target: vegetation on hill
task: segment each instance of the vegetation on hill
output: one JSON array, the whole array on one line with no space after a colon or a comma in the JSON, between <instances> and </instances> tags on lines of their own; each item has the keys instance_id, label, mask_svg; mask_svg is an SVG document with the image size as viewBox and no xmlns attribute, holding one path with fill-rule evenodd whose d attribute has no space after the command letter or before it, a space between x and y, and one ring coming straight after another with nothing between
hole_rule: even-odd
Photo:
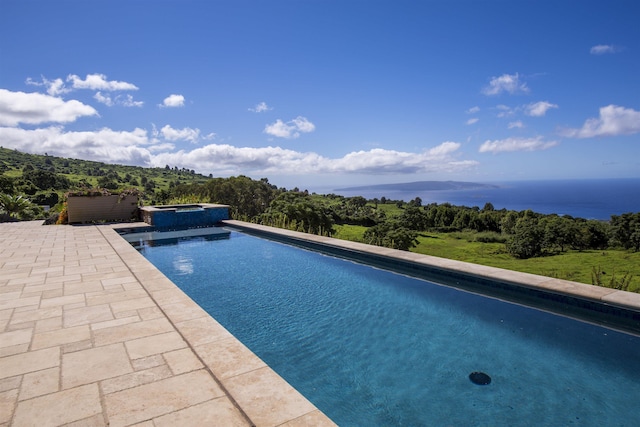
<instances>
[{"instance_id":1,"label":"vegetation on hill","mask_svg":"<svg viewBox=\"0 0 640 427\"><path fill-rule=\"evenodd\" d=\"M525 211L497 210L488 202L481 208L432 203L423 206L421 198L417 198L407 203L384 198L368 200L362 197L345 197L333 194L320 195L294 189L289 190L270 184L268 179L254 180L245 176L222 178L205 177L190 170L167 166L163 168L145 168L27 154L0 148L0 207L5 213L6 220L44 218L46 213L37 205L50 205L54 211L61 210L65 192L96 187L106 188L113 191L137 189L143 193L143 203L151 204L210 202L229 205L232 218L267 225L455 259L633 291L640 291L640 212L614 216L607 222Z\"/></svg>"}]
</instances>

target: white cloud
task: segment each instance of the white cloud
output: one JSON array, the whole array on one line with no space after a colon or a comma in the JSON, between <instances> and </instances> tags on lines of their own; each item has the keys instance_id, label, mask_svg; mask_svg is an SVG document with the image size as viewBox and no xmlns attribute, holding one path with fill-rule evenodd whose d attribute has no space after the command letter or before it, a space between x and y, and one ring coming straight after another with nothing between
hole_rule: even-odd
<instances>
[{"instance_id":1,"label":"white cloud","mask_svg":"<svg viewBox=\"0 0 640 427\"><path fill-rule=\"evenodd\" d=\"M596 45L590 48L590 54L597 55L610 54L619 52L622 50L620 47L613 45Z\"/></svg>"},{"instance_id":2,"label":"white cloud","mask_svg":"<svg viewBox=\"0 0 640 427\"><path fill-rule=\"evenodd\" d=\"M171 95L164 99L162 104L160 104L160 107L183 107L185 99L184 96L177 94L171 94Z\"/></svg>"},{"instance_id":3,"label":"white cloud","mask_svg":"<svg viewBox=\"0 0 640 427\"><path fill-rule=\"evenodd\" d=\"M513 74L504 74L498 77L494 77L490 80L489 85L482 89L482 93L486 95L497 95L505 92L511 94L524 93L528 93L529 89L525 83L521 81L518 73Z\"/></svg>"},{"instance_id":4,"label":"white cloud","mask_svg":"<svg viewBox=\"0 0 640 427\"><path fill-rule=\"evenodd\" d=\"M466 111L467 114L475 114L479 112L481 107L475 106Z\"/></svg>"},{"instance_id":5,"label":"white cloud","mask_svg":"<svg viewBox=\"0 0 640 427\"><path fill-rule=\"evenodd\" d=\"M143 101L134 101L132 96L129 94L125 95L118 95L116 98L117 103L120 105L127 107L141 107L145 104L144 103Z\"/></svg>"},{"instance_id":6,"label":"white cloud","mask_svg":"<svg viewBox=\"0 0 640 427\"><path fill-rule=\"evenodd\" d=\"M539 101L541 102L532 103L526 106L525 107L525 114L535 117L540 117L545 115L548 110L554 108L558 108L558 105L550 103L546 101Z\"/></svg>"},{"instance_id":7,"label":"white cloud","mask_svg":"<svg viewBox=\"0 0 640 427\"><path fill-rule=\"evenodd\" d=\"M466 125L471 125L476 123L480 120L477 118L471 118L466 121Z\"/></svg>"},{"instance_id":8,"label":"white cloud","mask_svg":"<svg viewBox=\"0 0 640 427\"><path fill-rule=\"evenodd\" d=\"M39 93L34 93L14 92L4 89L0 89L0 125L7 126L16 126L20 123L27 124L56 123L65 123L72 122L81 117L98 115L98 112L92 107L75 100L65 101L59 98Z\"/></svg>"},{"instance_id":9,"label":"white cloud","mask_svg":"<svg viewBox=\"0 0 640 427\"><path fill-rule=\"evenodd\" d=\"M432 148L427 151L428 155L432 157L432 159L443 158L451 154L459 149L462 144L450 141L446 141L437 146Z\"/></svg>"},{"instance_id":10,"label":"white cloud","mask_svg":"<svg viewBox=\"0 0 640 427\"><path fill-rule=\"evenodd\" d=\"M144 146L150 143L147 136L147 131L137 128L132 131L116 131L106 128L96 131L74 132L67 132L57 125L52 127L28 130L18 128L0 127L0 139L5 147L18 149L25 152L36 153L46 152L56 156L87 159L111 163L116 162L129 164L148 165L151 158L149 150Z\"/></svg>"},{"instance_id":11,"label":"white cloud","mask_svg":"<svg viewBox=\"0 0 640 427\"><path fill-rule=\"evenodd\" d=\"M104 95L99 91L94 95L94 99L95 99L99 102L108 106L113 106L114 102L113 101L109 95Z\"/></svg>"},{"instance_id":12,"label":"white cloud","mask_svg":"<svg viewBox=\"0 0 640 427\"><path fill-rule=\"evenodd\" d=\"M519 121L511 122L507 125L508 129L520 128L524 128L524 126L523 122L518 120Z\"/></svg>"},{"instance_id":13,"label":"white cloud","mask_svg":"<svg viewBox=\"0 0 640 427\"><path fill-rule=\"evenodd\" d=\"M479 147L479 152L490 152L495 153L502 152L525 151L538 151L547 149L557 145L558 141L545 141L541 135L533 138L508 138L500 140L486 141Z\"/></svg>"},{"instance_id":14,"label":"white cloud","mask_svg":"<svg viewBox=\"0 0 640 427\"><path fill-rule=\"evenodd\" d=\"M632 109L614 105L608 105L599 109L599 118L588 118L580 129L566 129L559 132L564 136L578 138L587 138L599 136L611 136L635 134L640 132L640 112Z\"/></svg>"},{"instance_id":15,"label":"white cloud","mask_svg":"<svg viewBox=\"0 0 640 427\"><path fill-rule=\"evenodd\" d=\"M124 95L117 95L114 99L109 95L104 95L99 91L94 95L94 99L101 103L111 107L111 106L118 105L126 107L142 107L144 103L143 101L135 101L130 94Z\"/></svg>"},{"instance_id":16,"label":"white cloud","mask_svg":"<svg viewBox=\"0 0 640 427\"><path fill-rule=\"evenodd\" d=\"M279 119L274 123L267 125L266 126L263 132L276 137L290 139L294 139L299 137L301 133L307 133L315 131L315 125L302 116L299 116L294 119L286 123Z\"/></svg>"},{"instance_id":17,"label":"white cloud","mask_svg":"<svg viewBox=\"0 0 640 427\"><path fill-rule=\"evenodd\" d=\"M71 86L75 89L86 89L108 91L123 91L138 90L138 87L130 83L118 81L111 81L107 80L107 76L103 74L87 74L86 78L83 81L78 75L69 75L66 80L66 81L71 83Z\"/></svg>"},{"instance_id":18,"label":"white cloud","mask_svg":"<svg viewBox=\"0 0 640 427\"><path fill-rule=\"evenodd\" d=\"M47 93L52 96L56 96L70 91L70 89L66 88L62 79L58 78L54 80L48 80L43 76L41 77L42 81L40 82L36 81L31 78L27 78L26 84L36 86L43 86L47 87Z\"/></svg>"},{"instance_id":19,"label":"white cloud","mask_svg":"<svg viewBox=\"0 0 640 427\"><path fill-rule=\"evenodd\" d=\"M496 109L499 110L497 117L502 118L511 116L515 114L515 110L508 106L500 104L502 105L496 105Z\"/></svg>"},{"instance_id":20,"label":"white cloud","mask_svg":"<svg viewBox=\"0 0 640 427\"><path fill-rule=\"evenodd\" d=\"M272 108L268 106L265 102L261 102L254 107L253 108L249 108L248 110L254 112L259 113L267 111L272 110Z\"/></svg>"},{"instance_id":21,"label":"white cloud","mask_svg":"<svg viewBox=\"0 0 640 427\"><path fill-rule=\"evenodd\" d=\"M165 125L160 131L160 133L166 140L171 141L185 140L193 143L197 143L200 137L200 130L187 127L182 129L175 129L168 125Z\"/></svg>"}]
</instances>

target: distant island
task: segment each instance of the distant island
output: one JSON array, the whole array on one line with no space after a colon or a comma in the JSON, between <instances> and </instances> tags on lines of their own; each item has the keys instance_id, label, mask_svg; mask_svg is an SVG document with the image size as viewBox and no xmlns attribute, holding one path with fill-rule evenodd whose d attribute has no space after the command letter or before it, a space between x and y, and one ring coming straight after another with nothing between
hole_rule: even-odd
<instances>
[{"instance_id":1,"label":"distant island","mask_svg":"<svg viewBox=\"0 0 640 427\"><path fill-rule=\"evenodd\" d=\"M417 182L386 184L382 184L348 187L336 189L334 191L412 191L416 192L429 191L452 190L496 189L500 187L496 185L470 182L448 181L417 181Z\"/></svg>"}]
</instances>

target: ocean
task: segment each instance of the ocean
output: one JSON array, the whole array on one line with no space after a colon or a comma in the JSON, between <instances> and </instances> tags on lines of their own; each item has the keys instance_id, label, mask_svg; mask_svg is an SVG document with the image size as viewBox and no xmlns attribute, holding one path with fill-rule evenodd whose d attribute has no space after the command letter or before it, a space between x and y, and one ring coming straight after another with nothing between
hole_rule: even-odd
<instances>
[{"instance_id":1,"label":"ocean","mask_svg":"<svg viewBox=\"0 0 640 427\"><path fill-rule=\"evenodd\" d=\"M421 197L423 206L430 203L450 203L457 206L482 207L488 202L492 203L495 209L505 209L518 211L530 209L537 213L567 215L588 219L609 220L611 216L629 212L640 212L640 178L623 179L548 180L499 182L485 182L497 187L465 190L405 191L401 189L397 190L362 190L354 189L329 191L347 197L362 196L368 199L386 197L387 199L409 201Z\"/></svg>"}]
</instances>

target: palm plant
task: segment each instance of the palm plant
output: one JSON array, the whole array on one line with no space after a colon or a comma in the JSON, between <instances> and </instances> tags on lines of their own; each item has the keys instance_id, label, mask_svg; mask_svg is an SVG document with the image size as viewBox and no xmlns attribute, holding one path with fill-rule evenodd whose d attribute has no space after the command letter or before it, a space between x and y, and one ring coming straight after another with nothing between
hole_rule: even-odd
<instances>
[{"instance_id":1,"label":"palm plant","mask_svg":"<svg viewBox=\"0 0 640 427\"><path fill-rule=\"evenodd\" d=\"M0 194L0 209L4 210L10 217L15 218L19 216L32 207L32 203L22 195Z\"/></svg>"}]
</instances>

